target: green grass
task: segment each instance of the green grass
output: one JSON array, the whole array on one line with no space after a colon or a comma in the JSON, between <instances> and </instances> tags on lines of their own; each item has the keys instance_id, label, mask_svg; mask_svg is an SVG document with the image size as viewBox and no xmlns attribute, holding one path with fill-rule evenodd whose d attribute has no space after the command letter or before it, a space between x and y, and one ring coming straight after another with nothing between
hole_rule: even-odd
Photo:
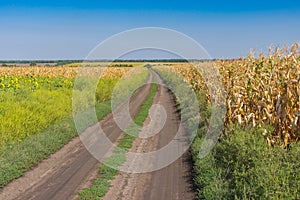
<instances>
[{"instance_id":1,"label":"green grass","mask_svg":"<svg viewBox=\"0 0 300 200\"><path fill-rule=\"evenodd\" d=\"M15 90L16 89L4 90L0 90L0 155L6 148L24 140L28 136L36 134L44 130L53 124L58 123L71 116L72 110L72 96L73 88L68 85L61 85L62 80L55 78L48 78L46 83L43 77L38 77L39 83L39 88L34 90L27 88ZM118 80L116 79L101 79L97 87L96 100L99 103L109 100L114 87ZM72 81L72 80L65 78L64 81Z\"/></svg>"},{"instance_id":2,"label":"green grass","mask_svg":"<svg viewBox=\"0 0 300 200\"><path fill-rule=\"evenodd\" d=\"M0 189L12 180L19 177L23 175L23 173L29 169L34 166L40 161L48 157L52 153L64 146L69 140L78 135L73 119L70 118L58 124L51 125L51 126L41 133L29 136L19 143L9 146L2 154L0 158ZM105 115L111 112L110 102L106 102L101 104L97 104L96 111L98 119L102 119Z\"/></svg>"},{"instance_id":3,"label":"green grass","mask_svg":"<svg viewBox=\"0 0 300 200\"><path fill-rule=\"evenodd\" d=\"M195 164L195 172L196 174L194 179L198 189L198 199L300 199L300 161L299 163L300 148L300 144L293 144L290 150L283 149L280 147L269 147L265 139L261 133L262 128L255 128L248 130L237 125L230 128L223 135L221 140L209 155L203 159L197 159L199 147L202 141L201 138L197 138L192 147Z\"/></svg>"},{"instance_id":4,"label":"green grass","mask_svg":"<svg viewBox=\"0 0 300 200\"><path fill-rule=\"evenodd\" d=\"M120 172L116 168L122 165L126 160L125 154L131 147L133 142L140 131L140 129L136 129L134 125L131 123L125 132L127 134L119 140L118 148L123 150L118 150L118 149L114 151L112 156L106 159L105 162L109 165L102 164L99 168L99 173L97 178L94 182L92 186L83 190L79 192L80 198L78 199L82 200L95 199L99 199L105 195L111 186L110 181ZM152 105L156 93L157 87L156 83L152 85L150 92L147 98L143 103L138 113L134 119L134 123L142 127L142 126L148 115L148 112ZM109 166L115 166L113 168Z\"/></svg>"}]
</instances>

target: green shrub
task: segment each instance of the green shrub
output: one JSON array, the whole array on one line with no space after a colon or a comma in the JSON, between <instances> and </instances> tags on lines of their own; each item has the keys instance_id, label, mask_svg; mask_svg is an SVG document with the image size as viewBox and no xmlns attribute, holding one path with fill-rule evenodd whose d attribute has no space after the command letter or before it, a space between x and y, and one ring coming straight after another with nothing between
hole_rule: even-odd
<instances>
[{"instance_id":1,"label":"green shrub","mask_svg":"<svg viewBox=\"0 0 300 200\"><path fill-rule=\"evenodd\" d=\"M286 150L279 147L272 148L268 146L264 137L258 134L260 132L258 129L244 130L236 125L231 131L227 131L223 136L221 141L207 157L201 160L197 158L196 151L201 144L201 139L197 138L194 142L193 149L193 154L195 162L195 182L198 188L198 198L201 199L295 199L299 198L300 190L299 184L300 182L300 164L299 162L300 148L299 144L293 144L291 150Z\"/></svg>"}]
</instances>

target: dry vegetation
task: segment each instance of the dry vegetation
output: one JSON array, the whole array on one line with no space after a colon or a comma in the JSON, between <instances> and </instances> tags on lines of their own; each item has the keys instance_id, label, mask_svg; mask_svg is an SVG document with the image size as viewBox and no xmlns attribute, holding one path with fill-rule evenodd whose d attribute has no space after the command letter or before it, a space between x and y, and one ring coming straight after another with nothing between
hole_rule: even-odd
<instances>
[{"instance_id":1,"label":"dry vegetation","mask_svg":"<svg viewBox=\"0 0 300 200\"><path fill-rule=\"evenodd\" d=\"M245 126L258 127L265 125L272 125L275 131L269 132L266 129L263 133L269 144L274 145L278 142L282 142L285 147L292 141L300 141L300 60L299 45L296 43L290 48L270 50L267 56L260 54L258 58L254 58L252 54L245 58L230 60L219 60L215 62L215 66L219 69L223 82L227 97L226 101L227 107L227 114L225 122L226 126L235 123ZM187 82L191 84L194 90L207 90L206 84L200 73L190 64L177 64L179 65L163 66L163 67L181 74ZM195 63L199 70L209 65L206 63ZM209 101L209 94L207 98Z\"/></svg>"}]
</instances>

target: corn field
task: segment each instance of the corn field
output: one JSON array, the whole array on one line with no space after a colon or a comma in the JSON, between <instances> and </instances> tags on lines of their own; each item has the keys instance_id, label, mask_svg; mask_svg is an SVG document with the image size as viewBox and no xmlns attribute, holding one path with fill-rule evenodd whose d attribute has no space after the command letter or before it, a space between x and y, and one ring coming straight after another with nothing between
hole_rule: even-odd
<instances>
[{"instance_id":1,"label":"corn field","mask_svg":"<svg viewBox=\"0 0 300 200\"><path fill-rule=\"evenodd\" d=\"M281 49L277 48L274 50L270 49L267 57L261 53L256 59L251 52L246 58L227 60L218 60L213 64L218 68L222 78L226 94L227 114L225 120L225 124L227 127L231 124L236 123L248 127L262 127L266 125L271 125L274 129L271 133L265 129L263 133L269 145L273 146L280 143L285 147L289 145L292 141L300 142L300 58L299 47L296 42L291 48L287 48ZM175 64L177 65L159 67L166 69L175 71L183 76L186 81L197 91L202 90L208 90L205 82L196 68L189 64ZM208 67L207 63L192 63L201 71L201 67ZM207 101L211 100L207 91Z\"/></svg>"}]
</instances>

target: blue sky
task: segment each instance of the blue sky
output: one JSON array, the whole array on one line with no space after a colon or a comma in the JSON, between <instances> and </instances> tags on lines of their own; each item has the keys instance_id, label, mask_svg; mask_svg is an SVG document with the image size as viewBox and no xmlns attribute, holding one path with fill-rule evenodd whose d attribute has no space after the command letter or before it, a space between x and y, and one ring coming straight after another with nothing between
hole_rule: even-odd
<instances>
[{"instance_id":1,"label":"blue sky","mask_svg":"<svg viewBox=\"0 0 300 200\"><path fill-rule=\"evenodd\" d=\"M114 34L133 28L154 26L173 29L181 32L193 38L205 48L213 58L227 58L245 56L252 47L257 51L265 51L270 45L275 46L289 45L296 41L300 41L300 1L208 1L194 1L190 0L180 1L105 1L59 1L55 0L49 1L30 1L26 0L8 1L0 1L0 60L49 59L83 59L99 43Z\"/></svg>"}]
</instances>

